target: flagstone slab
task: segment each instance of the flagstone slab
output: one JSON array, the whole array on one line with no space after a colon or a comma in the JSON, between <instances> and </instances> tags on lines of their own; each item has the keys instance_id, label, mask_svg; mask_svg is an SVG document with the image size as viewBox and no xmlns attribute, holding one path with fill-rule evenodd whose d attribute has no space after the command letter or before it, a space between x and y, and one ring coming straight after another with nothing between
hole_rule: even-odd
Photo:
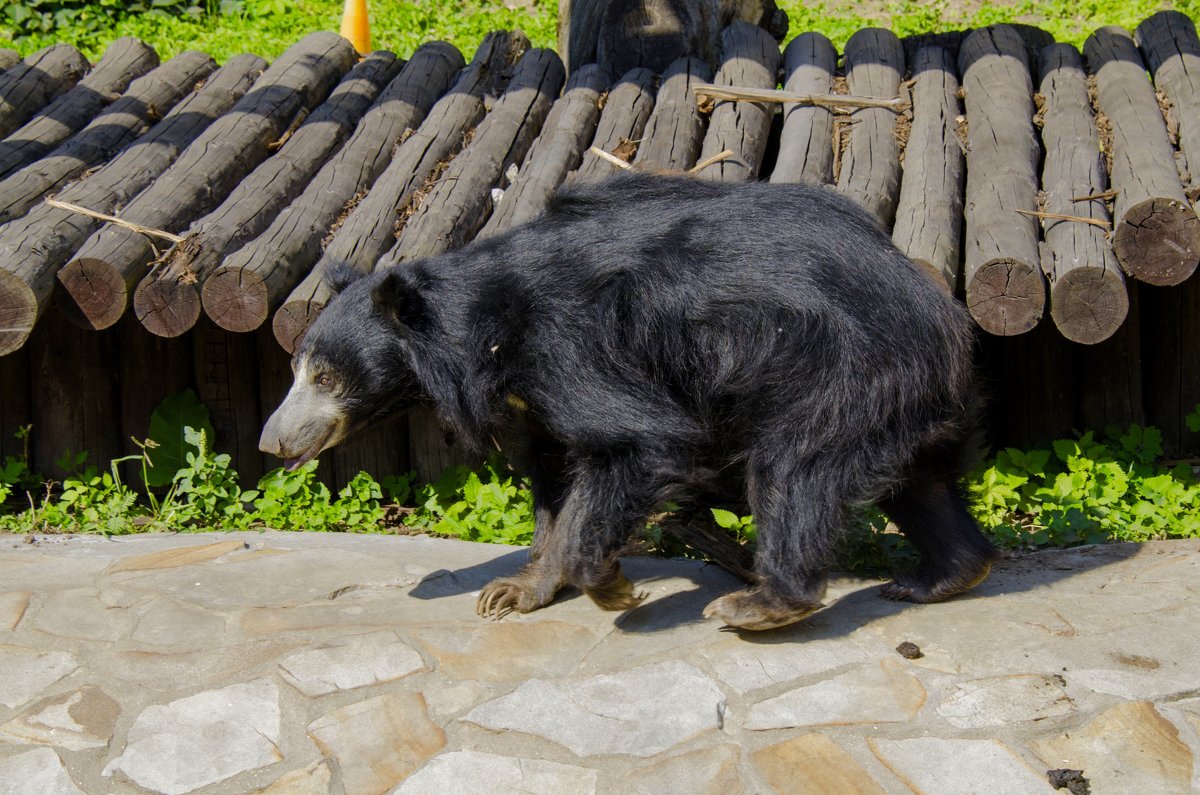
<instances>
[{"instance_id":1,"label":"flagstone slab","mask_svg":"<svg viewBox=\"0 0 1200 795\"><path fill-rule=\"evenodd\" d=\"M49 748L39 748L4 759L0 759L0 795L86 795L83 791L74 783L55 751Z\"/></svg>"},{"instance_id":2,"label":"flagstone slab","mask_svg":"<svg viewBox=\"0 0 1200 795\"><path fill-rule=\"evenodd\" d=\"M329 795L332 776L331 763L326 760L321 760L302 769L293 771L282 776L265 789L259 791L258 795Z\"/></svg>"},{"instance_id":3,"label":"flagstone slab","mask_svg":"<svg viewBox=\"0 0 1200 795\"><path fill-rule=\"evenodd\" d=\"M79 667L79 661L75 656L65 651L37 651L12 645L0 645L0 693L0 706L17 707L37 697L47 688L73 672Z\"/></svg>"},{"instance_id":4,"label":"flagstone slab","mask_svg":"<svg viewBox=\"0 0 1200 795\"><path fill-rule=\"evenodd\" d=\"M1050 785L1044 773L1031 768L1005 744L996 740L947 739L937 737L920 737L900 740L870 738L868 742L877 757L917 795L1052 795L1056 792Z\"/></svg>"},{"instance_id":5,"label":"flagstone slab","mask_svg":"<svg viewBox=\"0 0 1200 795\"><path fill-rule=\"evenodd\" d=\"M27 611L30 598L30 592L17 592L0 593L0 631L10 631L15 630Z\"/></svg>"},{"instance_id":6,"label":"flagstone slab","mask_svg":"<svg viewBox=\"0 0 1200 795\"><path fill-rule=\"evenodd\" d=\"M837 744L821 734L806 734L756 751L751 756L754 765L774 792L796 795L885 795L885 789L864 769Z\"/></svg>"},{"instance_id":7,"label":"flagstone slab","mask_svg":"<svg viewBox=\"0 0 1200 795\"><path fill-rule=\"evenodd\" d=\"M87 686L76 691L44 699L34 704L17 717L0 727L0 740L20 744L32 744L51 745L73 751L104 747L108 745L121 710L118 703L97 687Z\"/></svg>"},{"instance_id":8,"label":"flagstone slab","mask_svg":"<svg viewBox=\"0 0 1200 795\"><path fill-rule=\"evenodd\" d=\"M153 598L135 613L137 622L131 634L132 640L140 647L152 647L158 649L185 650L211 648L224 642L227 623L226 617L169 599L159 597Z\"/></svg>"},{"instance_id":9,"label":"flagstone slab","mask_svg":"<svg viewBox=\"0 0 1200 795\"><path fill-rule=\"evenodd\" d=\"M1053 678L1034 673L961 682L955 685L953 691L943 699L936 713L958 728L977 728L1040 720L1068 715L1075 711L1076 705Z\"/></svg>"},{"instance_id":10,"label":"flagstone slab","mask_svg":"<svg viewBox=\"0 0 1200 795\"><path fill-rule=\"evenodd\" d=\"M420 654L401 640L391 631L381 631L340 639L322 647L292 654L280 661L279 666L283 677L305 695L311 697L393 681L428 668Z\"/></svg>"},{"instance_id":11,"label":"flagstone slab","mask_svg":"<svg viewBox=\"0 0 1200 795\"><path fill-rule=\"evenodd\" d=\"M424 649L437 660L438 670L450 678L491 682L499 682L551 676L570 671L597 642L597 633L582 626L558 621L512 622L494 622L418 629L415 634Z\"/></svg>"},{"instance_id":12,"label":"flagstone slab","mask_svg":"<svg viewBox=\"0 0 1200 795\"><path fill-rule=\"evenodd\" d=\"M29 622L31 627L46 634L62 638L86 640L112 643L127 637L135 624L135 617L129 612L119 607L107 607L99 598L99 592L96 588L84 587L51 592L45 595L43 603L37 608Z\"/></svg>"},{"instance_id":13,"label":"flagstone slab","mask_svg":"<svg viewBox=\"0 0 1200 795\"><path fill-rule=\"evenodd\" d=\"M533 793L569 793L573 795L590 795L596 791L597 772L587 768L540 760L511 757L469 750L461 750L442 754L433 758L395 790L396 795L527 795Z\"/></svg>"},{"instance_id":14,"label":"flagstone slab","mask_svg":"<svg viewBox=\"0 0 1200 795\"><path fill-rule=\"evenodd\" d=\"M248 549L246 542L239 540L231 540L162 550L120 558L112 563L107 570L108 575L122 572L145 571L175 568L205 563L219 558L234 551Z\"/></svg>"},{"instance_id":15,"label":"flagstone slab","mask_svg":"<svg viewBox=\"0 0 1200 795\"><path fill-rule=\"evenodd\" d=\"M779 685L874 659L883 659L885 654L882 646L871 651L866 650L855 641L848 641L844 638L806 640L798 637L794 642L765 644L749 643L735 636L721 639L699 652L707 660L718 678L741 695L765 687Z\"/></svg>"},{"instance_id":16,"label":"flagstone slab","mask_svg":"<svg viewBox=\"0 0 1200 795\"><path fill-rule=\"evenodd\" d=\"M895 660L882 660L847 672L822 682L794 689L779 696L760 702L752 707L744 724L747 729L764 730L816 725L905 722L912 720L926 700L926 692L920 681Z\"/></svg>"},{"instance_id":17,"label":"flagstone slab","mask_svg":"<svg viewBox=\"0 0 1200 795\"><path fill-rule=\"evenodd\" d=\"M740 748L731 744L722 744L670 756L631 773L627 779L629 787L641 795L740 795L746 791L742 783L739 771Z\"/></svg>"}]
</instances>

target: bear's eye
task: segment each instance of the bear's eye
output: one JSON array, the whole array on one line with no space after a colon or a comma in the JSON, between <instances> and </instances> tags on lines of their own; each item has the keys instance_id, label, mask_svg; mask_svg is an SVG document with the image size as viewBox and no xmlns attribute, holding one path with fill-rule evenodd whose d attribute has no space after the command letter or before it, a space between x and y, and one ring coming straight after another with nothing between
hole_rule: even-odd
<instances>
[{"instance_id":1,"label":"bear's eye","mask_svg":"<svg viewBox=\"0 0 1200 795\"><path fill-rule=\"evenodd\" d=\"M316 379L317 383L321 386L329 386L331 383L331 378L326 374L322 373Z\"/></svg>"}]
</instances>

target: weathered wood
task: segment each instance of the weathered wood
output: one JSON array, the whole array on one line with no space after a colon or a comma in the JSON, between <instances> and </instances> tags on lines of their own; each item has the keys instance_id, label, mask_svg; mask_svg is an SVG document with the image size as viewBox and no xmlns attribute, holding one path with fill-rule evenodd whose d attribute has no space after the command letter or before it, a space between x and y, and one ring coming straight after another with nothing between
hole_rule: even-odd
<instances>
[{"instance_id":1,"label":"weathered wood","mask_svg":"<svg viewBox=\"0 0 1200 795\"><path fill-rule=\"evenodd\" d=\"M608 90L590 147L610 153L627 162L633 159L654 105L654 72L638 67L623 74ZM594 181L611 175L617 167L590 151L585 151L578 168L566 176L565 183Z\"/></svg>"},{"instance_id":2,"label":"weathered wood","mask_svg":"<svg viewBox=\"0 0 1200 795\"><path fill-rule=\"evenodd\" d=\"M579 165L585 148L592 137L600 115L600 99L610 80L606 71L595 64L585 66L575 72L568 81L562 97L555 102L539 136L530 148L514 180L494 205L493 212L477 237L484 238L505 231L533 219L543 211L551 195L569 171Z\"/></svg>"},{"instance_id":3,"label":"weathered wood","mask_svg":"<svg viewBox=\"0 0 1200 795\"><path fill-rule=\"evenodd\" d=\"M979 335L979 363L986 376L989 417L989 442L995 445L1027 448L1045 443L1049 440L1070 437L1077 428L1075 399L1077 379L1074 369L1073 346L1048 322L1044 322L1028 333L1005 337L987 334Z\"/></svg>"},{"instance_id":4,"label":"weathered wood","mask_svg":"<svg viewBox=\"0 0 1200 795\"><path fill-rule=\"evenodd\" d=\"M1036 219L1017 211L1036 211L1038 144L1033 127L1034 108L1032 84L1024 43L1016 32L1004 25L977 30L964 40L959 55L968 129L965 252L965 288L967 305L979 325L989 333L1005 336L1028 332L1040 321L1045 305L1045 286L1040 264Z\"/></svg>"},{"instance_id":5,"label":"weathered wood","mask_svg":"<svg viewBox=\"0 0 1200 795\"><path fill-rule=\"evenodd\" d=\"M25 461L27 443L17 435L21 429L32 424L32 398L33 382L30 376L30 366L27 351L20 352L0 357L0 462L12 457Z\"/></svg>"},{"instance_id":6,"label":"weathered wood","mask_svg":"<svg viewBox=\"0 0 1200 795\"><path fill-rule=\"evenodd\" d=\"M701 149L706 129L706 120L699 112L692 88L712 79L712 70L707 64L694 58L681 58L670 64L663 74L652 112L642 134L634 163L639 168L673 171L685 171L695 165Z\"/></svg>"},{"instance_id":7,"label":"weathered wood","mask_svg":"<svg viewBox=\"0 0 1200 795\"><path fill-rule=\"evenodd\" d=\"M431 408L419 404L408 411L409 466L415 472L418 483L433 482L450 467L463 465L477 470L484 462L484 457L467 451L457 442L453 433L442 426Z\"/></svg>"},{"instance_id":8,"label":"weathered wood","mask_svg":"<svg viewBox=\"0 0 1200 795\"><path fill-rule=\"evenodd\" d=\"M37 112L55 97L70 89L89 71L90 65L78 50L68 44L56 44L37 52L5 71L0 77L0 136L6 136L24 124Z\"/></svg>"},{"instance_id":9,"label":"weathered wood","mask_svg":"<svg viewBox=\"0 0 1200 795\"><path fill-rule=\"evenodd\" d=\"M838 191L859 203L877 217L885 228L891 228L894 220L900 181L899 147L896 135L897 113L881 108L863 108L853 112L848 149L842 153L837 184ZM893 32L876 28L865 28L854 33L847 43L844 55L849 93L858 96L892 99L898 96L900 80L905 71L903 46Z\"/></svg>"},{"instance_id":10,"label":"weathered wood","mask_svg":"<svg viewBox=\"0 0 1200 795\"><path fill-rule=\"evenodd\" d=\"M1103 193L1108 187L1082 59L1074 45L1056 44L1043 49L1039 58L1039 92L1042 97L1042 138L1045 154L1042 173L1043 210L1049 213L1089 218L1107 224L1112 221L1104 200L1077 202L1073 198ZM1074 342L1093 345L1111 336L1124 321L1128 310L1128 296L1124 279L1102 227L1085 223L1048 218L1042 220L1045 244L1043 266L1050 285L1051 316L1063 335Z\"/></svg>"},{"instance_id":11,"label":"weathered wood","mask_svg":"<svg viewBox=\"0 0 1200 795\"><path fill-rule=\"evenodd\" d=\"M262 326L271 311L321 255L321 242L349 201L373 186L390 162L393 150L404 135L417 128L435 102L446 91L464 64L460 51L443 41L422 45L363 118L348 141L317 173L297 200L281 211L257 238L229 254L202 287L202 302L206 313L218 325L230 331L246 332Z\"/></svg>"},{"instance_id":12,"label":"weathered wood","mask_svg":"<svg viewBox=\"0 0 1200 795\"><path fill-rule=\"evenodd\" d=\"M564 83L565 71L556 53L548 49L531 49L521 59L505 92L477 128L470 144L449 165L444 174L421 200L405 224L394 246L377 263L376 268L390 267L400 263L434 255L458 247L471 240L486 221L491 211L491 189L498 184L508 169L522 161L541 129Z\"/></svg>"},{"instance_id":13,"label":"weathered wood","mask_svg":"<svg viewBox=\"0 0 1200 795\"><path fill-rule=\"evenodd\" d=\"M367 56L348 72L323 104L316 108L274 154L243 179L215 210L192 224L179 244L173 246L163 263L141 281L134 293L134 311L145 328L157 336L176 337L193 326L200 314L200 288L226 252L257 236L286 205L303 191L310 178L339 147L383 88L402 66L391 52L381 51Z\"/></svg>"},{"instance_id":14,"label":"weathered wood","mask_svg":"<svg viewBox=\"0 0 1200 795\"><path fill-rule=\"evenodd\" d=\"M1200 190L1200 44L1195 25L1189 17L1177 11L1160 11L1143 21L1135 30L1135 38L1150 70L1156 88L1165 95L1170 104L1167 116L1178 131L1178 142L1186 167L1188 188L1193 192Z\"/></svg>"},{"instance_id":15,"label":"weathered wood","mask_svg":"<svg viewBox=\"0 0 1200 795\"><path fill-rule=\"evenodd\" d=\"M139 453L130 437L142 440L148 436L151 415L164 399L192 386L193 380L193 359L192 340L190 336L168 339L146 333L133 315L127 313L114 329L118 349L117 364L119 375L119 421L124 455ZM141 462L128 462L124 470L129 483L141 483ZM151 461L157 460L151 452Z\"/></svg>"},{"instance_id":16,"label":"weathered wood","mask_svg":"<svg viewBox=\"0 0 1200 795\"><path fill-rule=\"evenodd\" d=\"M121 211L122 219L176 234L220 202L240 180L272 152L272 147L301 116L319 103L358 57L351 44L336 34L324 32L309 35L280 56L230 112L208 127L157 180ZM71 319L98 330L112 325L125 312L130 292L145 274L156 250L148 237L111 224L90 237L57 276L78 312L69 312Z\"/></svg>"},{"instance_id":17,"label":"weathered wood","mask_svg":"<svg viewBox=\"0 0 1200 795\"><path fill-rule=\"evenodd\" d=\"M959 294L964 179L964 156L957 130L957 119L962 115L956 67L948 51L941 47L932 46L917 50L912 61L912 123L905 151L904 167L892 238L898 248L942 282L952 294Z\"/></svg>"},{"instance_id":18,"label":"weathered wood","mask_svg":"<svg viewBox=\"0 0 1200 795\"><path fill-rule=\"evenodd\" d=\"M245 94L267 64L255 55L236 56L139 139L101 168L63 189L58 198L98 211L112 213L127 203L173 163L183 149ZM0 357L22 346L48 304L59 267L101 224L90 217L42 204L0 230Z\"/></svg>"},{"instance_id":19,"label":"weathered wood","mask_svg":"<svg viewBox=\"0 0 1200 795\"><path fill-rule=\"evenodd\" d=\"M1137 288L1135 283L1129 297L1129 308L1125 321L1109 338L1092 345L1071 346L1074 357L1074 379L1079 411L1076 428L1102 430L1111 425L1115 425L1123 429L1132 424L1146 425L1146 416L1143 398L1142 355L1141 351L1142 329Z\"/></svg>"},{"instance_id":20,"label":"weathered wood","mask_svg":"<svg viewBox=\"0 0 1200 795\"><path fill-rule=\"evenodd\" d=\"M20 62L21 58L20 54L14 50L6 48L0 48L0 71L7 70Z\"/></svg>"},{"instance_id":21,"label":"weathered wood","mask_svg":"<svg viewBox=\"0 0 1200 795\"><path fill-rule=\"evenodd\" d=\"M446 96L436 103L415 133L405 139L372 189L350 212L334 234L321 257L301 283L294 288L274 316L273 325L278 343L291 353L309 325L332 295L323 279L327 268L334 264L345 264L369 274L378 259L394 244L398 214L432 173L460 150L468 133L486 113L482 96L496 93L504 84L514 63L528 47L528 39L516 32L497 31L485 37L473 60Z\"/></svg>"},{"instance_id":22,"label":"weathered wood","mask_svg":"<svg viewBox=\"0 0 1200 795\"><path fill-rule=\"evenodd\" d=\"M0 181L0 224L21 216L40 199L59 185L89 169L101 165L147 130L149 126L161 118L216 68L216 63L207 55L197 52L186 52L132 82L127 92L98 115L79 132L46 156Z\"/></svg>"},{"instance_id":23,"label":"weathered wood","mask_svg":"<svg viewBox=\"0 0 1200 795\"><path fill-rule=\"evenodd\" d=\"M131 82L159 65L158 55L152 48L136 39L126 37L114 41L94 68L73 87L48 105L27 123L0 142L0 179L8 176L39 159L77 132L130 86Z\"/></svg>"},{"instance_id":24,"label":"weathered wood","mask_svg":"<svg viewBox=\"0 0 1200 795\"><path fill-rule=\"evenodd\" d=\"M1200 434L1188 428L1185 419L1200 403L1200 318L1200 278L1194 278L1173 289L1164 289L1143 285L1139 288L1138 302L1141 315L1142 368L1145 375L1145 401L1146 423L1162 430L1165 455L1177 457L1200 455Z\"/></svg>"},{"instance_id":25,"label":"weathered wood","mask_svg":"<svg viewBox=\"0 0 1200 795\"><path fill-rule=\"evenodd\" d=\"M197 394L209 410L216 437L211 443L214 450L229 454L237 461L240 478L251 483L258 481L264 471L264 458L257 448L263 420L259 404L258 361L254 335L229 333L202 319L193 330L194 374Z\"/></svg>"},{"instance_id":26,"label":"weathered wood","mask_svg":"<svg viewBox=\"0 0 1200 795\"><path fill-rule=\"evenodd\" d=\"M750 102L718 101L713 108L699 158L702 162L727 149L735 153L732 157L713 164L698 172L698 178L724 182L753 180L757 178L767 146L774 107ZM713 79L714 84L755 88L775 88L780 57L779 45L765 30L746 22L735 22L722 32L722 62Z\"/></svg>"},{"instance_id":27,"label":"weathered wood","mask_svg":"<svg viewBox=\"0 0 1200 795\"><path fill-rule=\"evenodd\" d=\"M769 179L776 184L798 182L820 185L833 184L833 113L831 109L797 104L785 108L778 157ZM811 32L799 35L789 43L783 54L784 90L801 94L825 95L831 92L837 61L837 53L830 40L821 33Z\"/></svg>"},{"instance_id":28,"label":"weathered wood","mask_svg":"<svg viewBox=\"0 0 1200 795\"><path fill-rule=\"evenodd\" d=\"M1090 72L1096 76L1098 107L1111 123L1113 156L1110 176L1113 187L1120 191L1115 200L1113 249L1124 271L1143 281L1160 286L1180 284L1194 272L1200 259L1200 220L1189 204L1181 184L1166 126L1142 59L1129 33L1120 27L1106 26L1091 34L1084 46Z\"/></svg>"}]
</instances>

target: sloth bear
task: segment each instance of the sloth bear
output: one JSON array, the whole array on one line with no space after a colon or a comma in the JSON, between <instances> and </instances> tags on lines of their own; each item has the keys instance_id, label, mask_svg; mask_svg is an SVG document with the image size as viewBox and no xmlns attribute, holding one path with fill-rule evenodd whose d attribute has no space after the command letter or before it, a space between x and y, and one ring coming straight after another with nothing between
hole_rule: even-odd
<instances>
[{"instance_id":1,"label":"sloth bear","mask_svg":"<svg viewBox=\"0 0 1200 795\"><path fill-rule=\"evenodd\" d=\"M482 449L494 438L514 441L513 462L531 480L537 523L530 560L515 576L493 580L478 596L481 616L530 611L548 604L564 585L575 585L604 609L626 610L640 601L617 561L633 530L664 500L683 501L733 473L757 521L756 582L710 603L703 613L745 630L793 624L821 607L829 556L852 507L875 502L922 554L918 569L883 586L883 597L933 603L964 591L985 579L996 552L969 515L958 485L974 441L973 330L965 309L898 251L866 211L830 191L801 185L719 184L689 178L631 173L556 193L543 216L522 227L432 258L361 277L347 269L330 275L337 294L307 332L294 357L295 385L264 428L260 447L295 468L353 433L417 402L427 400L459 440Z\"/></svg>"}]
</instances>

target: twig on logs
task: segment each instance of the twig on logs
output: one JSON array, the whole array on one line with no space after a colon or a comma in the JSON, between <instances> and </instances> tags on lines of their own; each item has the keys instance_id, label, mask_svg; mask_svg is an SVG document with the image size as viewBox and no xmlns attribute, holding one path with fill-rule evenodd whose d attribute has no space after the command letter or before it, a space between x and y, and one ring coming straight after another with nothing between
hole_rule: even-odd
<instances>
[{"instance_id":1,"label":"twig on logs","mask_svg":"<svg viewBox=\"0 0 1200 795\"><path fill-rule=\"evenodd\" d=\"M631 164L596 146L590 146L587 151L593 154L603 160L623 170L628 170L632 168Z\"/></svg>"},{"instance_id":2,"label":"twig on logs","mask_svg":"<svg viewBox=\"0 0 1200 795\"><path fill-rule=\"evenodd\" d=\"M699 105L704 105L702 97L717 100L742 101L766 103L810 105L829 109L836 113L851 113L851 109L872 108L883 108L898 114L903 112L909 108L909 103L901 98L886 99L835 94L820 95L799 93L776 89L760 89L732 86L719 86L711 84L703 84L692 87Z\"/></svg>"},{"instance_id":3,"label":"twig on logs","mask_svg":"<svg viewBox=\"0 0 1200 795\"><path fill-rule=\"evenodd\" d=\"M166 231L145 226L133 222L127 221L115 216L94 211L84 207L49 197L45 199L45 203L53 207L81 214L91 218L107 222L147 236L162 238L174 244L183 243L184 236L174 234Z\"/></svg>"},{"instance_id":4,"label":"twig on logs","mask_svg":"<svg viewBox=\"0 0 1200 795\"><path fill-rule=\"evenodd\" d=\"M1109 189L1104 191L1082 196L1073 196L1071 199L1072 202L1078 202L1098 200L1106 200L1114 198L1120 194L1120 189Z\"/></svg>"},{"instance_id":5,"label":"twig on logs","mask_svg":"<svg viewBox=\"0 0 1200 795\"><path fill-rule=\"evenodd\" d=\"M1090 218L1049 212L1037 211L1032 211L1021 209L1016 209L1015 211L1024 215L1041 219L1047 219L1077 222L1090 224L1107 230L1111 229L1111 223L1100 219Z\"/></svg>"},{"instance_id":6,"label":"twig on logs","mask_svg":"<svg viewBox=\"0 0 1200 795\"><path fill-rule=\"evenodd\" d=\"M735 156L736 153L730 149L726 149L699 162L694 166L686 171L689 174L694 174L710 166L728 159Z\"/></svg>"}]
</instances>

